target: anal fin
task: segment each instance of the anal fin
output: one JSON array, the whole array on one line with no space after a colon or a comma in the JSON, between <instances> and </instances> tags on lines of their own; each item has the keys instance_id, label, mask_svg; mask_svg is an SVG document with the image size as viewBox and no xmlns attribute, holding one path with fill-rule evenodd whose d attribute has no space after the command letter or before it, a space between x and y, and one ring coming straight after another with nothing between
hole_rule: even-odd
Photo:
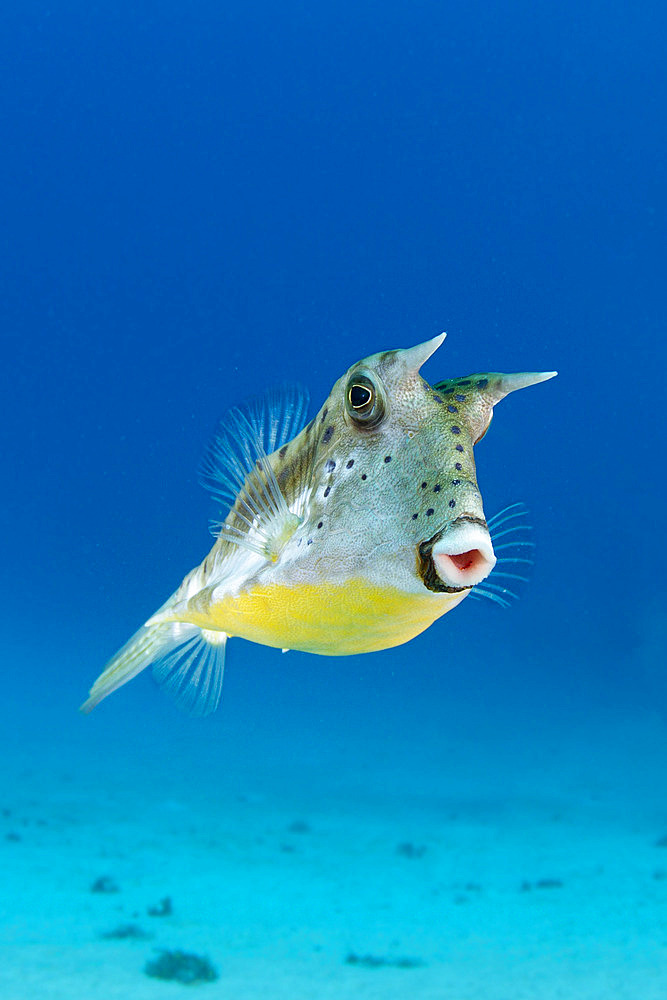
<instances>
[{"instance_id":1,"label":"anal fin","mask_svg":"<svg viewBox=\"0 0 667 1000\"><path fill-rule=\"evenodd\" d=\"M203 629L197 626L174 623L172 629L178 628L181 634L179 642L163 653L152 665L153 676L178 705L190 714L200 716L211 714L218 706L222 691L227 634L222 631Z\"/></svg>"}]
</instances>

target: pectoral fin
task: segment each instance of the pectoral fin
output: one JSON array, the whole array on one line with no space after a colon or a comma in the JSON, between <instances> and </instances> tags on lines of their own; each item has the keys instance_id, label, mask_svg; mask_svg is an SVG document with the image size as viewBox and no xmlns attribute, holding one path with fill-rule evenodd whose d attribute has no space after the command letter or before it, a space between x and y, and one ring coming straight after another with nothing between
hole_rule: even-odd
<instances>
[{"instance_id":1,"label":"pectoral fin","mask_svg":"<svg viewBox=\"0 0 667 1000\"><path fill-rule=\"evenodd\" d=\"M214 534L274 562L299 525L301 512L280 487L270 455L292 437L303 425L308 404L307 392L297 386L285 386L267 393L240 407L233 407L222 420L201 466L201 480L217 500L231 508L224 521L214 524Z\"/></svg>"}]
</instances>

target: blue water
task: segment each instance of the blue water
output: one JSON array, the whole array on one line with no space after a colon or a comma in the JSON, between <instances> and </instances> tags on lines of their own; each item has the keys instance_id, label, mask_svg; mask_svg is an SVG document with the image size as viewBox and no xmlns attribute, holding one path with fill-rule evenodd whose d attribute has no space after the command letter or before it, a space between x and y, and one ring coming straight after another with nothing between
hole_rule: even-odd
<instances>
[{"instance_id":1,"label":"blue water","mask_svg":"<svg viewBox=\"0 0 667 1000\"><path fill-rule=\"evenodd\" d=\"M260 791L304 813L340 797L351 823L388 795L397 813L408 802L456 801L462 810L495 809L499 830L513 803L565 798L573 811L602 794L611 828L629 815L644 816L636 842L649 846L666 831L667 696L664 570L664 434L665 112L664 9L662 4L417 2L127 4L21 3L3 11L0 43L6 97L0 125L2 399L4 622L2 733L9 834L16 828L32 780L74 781L93 821L104 789L131 788L148 803L174 789L198 802ZM341 372L363 355L427 340L445 329L449 338L423 371L431 381L478 371L559 370L559 378L505 399L475 456L487 514L519 499L529 506L537 548L532 579L510 611L470 600L408 646L364 657L327 659L230 642L221 709L206 721L183 717L145 674L83 719L76 710L104 663L208 552L211 503L197 481L197 464L219 416L230 404L281 380L302 381L318 407ZM585 976L606 960L583 953L579 996L600 996ZM628 956L626 984L646 988ZM395 996L371 972L372 995ZM79 995L58 991L58 962L51 971L52 996ZM226 946L206 943L223 966ZM31 964L21 948L4 961ZM58 848L43 841L44 867ZM137 989L146 982L137 951ZM88 867L69 879L85 886ZM520 996L552 996L538 986Z\"/></svg>"}]
</instances>

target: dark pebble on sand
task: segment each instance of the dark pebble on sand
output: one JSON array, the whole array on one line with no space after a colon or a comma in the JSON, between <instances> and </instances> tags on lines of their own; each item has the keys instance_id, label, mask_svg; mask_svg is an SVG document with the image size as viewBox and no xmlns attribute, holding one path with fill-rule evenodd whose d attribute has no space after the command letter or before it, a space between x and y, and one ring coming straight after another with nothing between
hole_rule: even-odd
<instances>
[{"instance_id":1,"label":"dark pebble on sand","mask_svg":"<svg viewBox=\"0 0 667 1000\"><path fill-rule=\"evenodd\" d=\"M157 958L147 962L144 971L147 976L168 981L174 981L188 985L213 981L219 978L217 970L206 957L201 957L194 954L177 951L162 950Z\"/></svg>"},{"instance_id":2,"label":"dark pebble on sand","mask_svg":"<svg viewBox=\"0 0 667 1000\"><path fill-rule=\"evenodd\" d=\"M109 876L100 876L91 885L90 890L92 893L107 894L114 894L120 891L119 887L113 878Z\"/></svg>"},{"instance_id":3,"label":"dark pebble on sand","mask_svg":"<svg viewBox=\"0 0 667 1000\"><path fill-rule=\"evenodd\" d=\"M302 820L296 820L290 824L288 828L288 832L295 834L306 834L311 832L311 827L306 821Z\"/></svg>"},{"instance_id":4,"label":"dark pebble on sand","mask_svg":"<svg viewBox=\"0 0 667 1000\"><path fill-rule=\"evenodd\" d=\"M153 935L145 931L136 924L121 924L115 928L101 934L100 937L106 940L145 940L151 938Z\"/></svg>"},{"instance_id":5,"label":"dark pebble on sand","mask_svg":"<svg viewBox=\"0 0 667 1000\"><path fill-rule=\"evenodd\" d=\"M556 878L543 878L533 882L526 880L521 881L520 892L527 892L533 889L550 889L561 888L564 886L564 882L560 879Z\"/></svg>"},{"instance_id":6,"label":"dark pebble on sand","mask_svg":"<svg viewBox=\"0 0 667 1000\"><path fill-rule=\"evenodd\" d=\"M547 889L562 888L564 884L562 880L557 878L544 878L536 881L535 883L535 887L541 889Z\"/></svg>"},{"instance_id":7,"label":"dark pebble on sand","mask_svg":"<svg viewBox=\"0 0 667 1000\"><path fill-rule=\"evenodd\" d=\"M345 964L371 969L375 969L389 967L393 968L410 969L423 967L426 964L422 960L409 957L400 957L394 958L367 954L365 955L358 955L353 952L349 952L345 959Z\"/></svg>"},{"instance_id":8,"label":"dark pebble on sand","mask_svg":"<svg viewBox=\"0 0 667 1000\"><path fill-rule=\"evenodd\" d=\"M165 917L173 915L173 907L171 898L167 896L161 899L158 904L147 907L147 914L152 917Z\"/></svg>"},{"instance_id":9,"label":"dark pebble on sand","mask_svg":"<svg viewBox=\"0 0 667 1000\"><path fill-rule=\"evenodd\" d=\"M411 842L402 842L397 846L396 851L397 854L403 857L411 859L418 859L423 857L427 851L427 847L424 845L416 845Z\"/></svg>"}]
</instances>

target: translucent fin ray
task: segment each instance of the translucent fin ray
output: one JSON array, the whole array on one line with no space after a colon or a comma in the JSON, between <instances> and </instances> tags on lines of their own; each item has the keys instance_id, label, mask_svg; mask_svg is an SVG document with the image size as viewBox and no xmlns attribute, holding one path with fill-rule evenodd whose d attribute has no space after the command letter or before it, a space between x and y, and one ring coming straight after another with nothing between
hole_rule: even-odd
<instances>
[{"instance_id":1,"label":"translucent fin ray","mask_svg":"<svg viewBox=\"0 0 667 1000\"><path fill-rule=\"evenodd\" d=\"M477 586L472 589L470 596L476 599L487 599L495 603L504 608L508 608L510 606L510 602L497 594L479 586Z\"/></svg>"},{"instance_id":2,"label":"translucent fin ray","mask_svg":"<svg viewBox=\"0 0 667 1000\"><path fill-rule=\"evenodd\" d=\"M520 531L530 531L532 530L530 525L518 525L499 532L495 531L495 527L490 533L493 541L506 536L512 533Z\"/></svg>"},{"instance_id":3,"label":"translucent fin ray","mask_svg":"<svg viewBox=\"0 0 667 1000\"><path fill-rule=\"evenodd\" d=\"M292 510L279 485L269 456L293 438L305 422L309 400L307 391L300 386L284 385L231 409L222 420L201 464L200 477L203 484L229 511L224 519L212 524L214 533L232 543L274 562L300 522L301 510Z\"/></svg>"},{"instance_id":4,"label":"translucent fin ray","mask_svg":"<svg viewBox=\"0 0 667 1000\"><path fill-rule=\"evenodd\" d=\"M506 571L500 568L509 564L527 566L531 566L534 561L523 554L499 556L496 566L489 576L478 585L472 588L471 596L487 599L503 607L509 607L512 600L518 600L518 595L497 580L513 580L524 584L529 582L529 578L520 573ZM528 510L522 502L516 502L505 507L486 521L496 553L520 550L525 547L533 549L536 545L531 541L511 539L500 545L495 544L499 539L508 537L518 532L532 531L530 524L512 524L511 521L528 516Z\"/></svg>"},{"instance_id":5,"label":"translucent fin ray","mask_svg":"<svg viewBox=\"0 0 667 1000\"><path fill-rule=\"evenodd\" d=\"M302 386L285 384L272 389L233 408L222 418L200 466L200 478L203 484L214 496L229 506L233 505L249 474L256 466L256 462L276 451L295 436L305 424L309 403L309 392Z\"/></svg>"},{"instance_id":6,"label":"translucent fin ray","mask_svg":"<svg viewBox=\"0 0 667 1000\"><path fill-rule=\"evenodd\" d=\"M223 632L216 632L189 625L175 623L171 628L179 630L178 638L174 637L174 644L164 652L152 666L153 677L179 706L191 715L204 716L212 713L218 706L222 691L227 634Z\"/></svg>"},{"instance_id":7,"label":"translucent fin ray","mask_svg":"<svg viewBox=\"0 0 667 1000\"><path fill-rule=\"evenodd\" d=\"M528 511L523 503L517 502L506 507L497 513L487 521L487 525L491 533L503 524L509 521L518 518L528 516Z\"/></svg>"}]
</instances>

